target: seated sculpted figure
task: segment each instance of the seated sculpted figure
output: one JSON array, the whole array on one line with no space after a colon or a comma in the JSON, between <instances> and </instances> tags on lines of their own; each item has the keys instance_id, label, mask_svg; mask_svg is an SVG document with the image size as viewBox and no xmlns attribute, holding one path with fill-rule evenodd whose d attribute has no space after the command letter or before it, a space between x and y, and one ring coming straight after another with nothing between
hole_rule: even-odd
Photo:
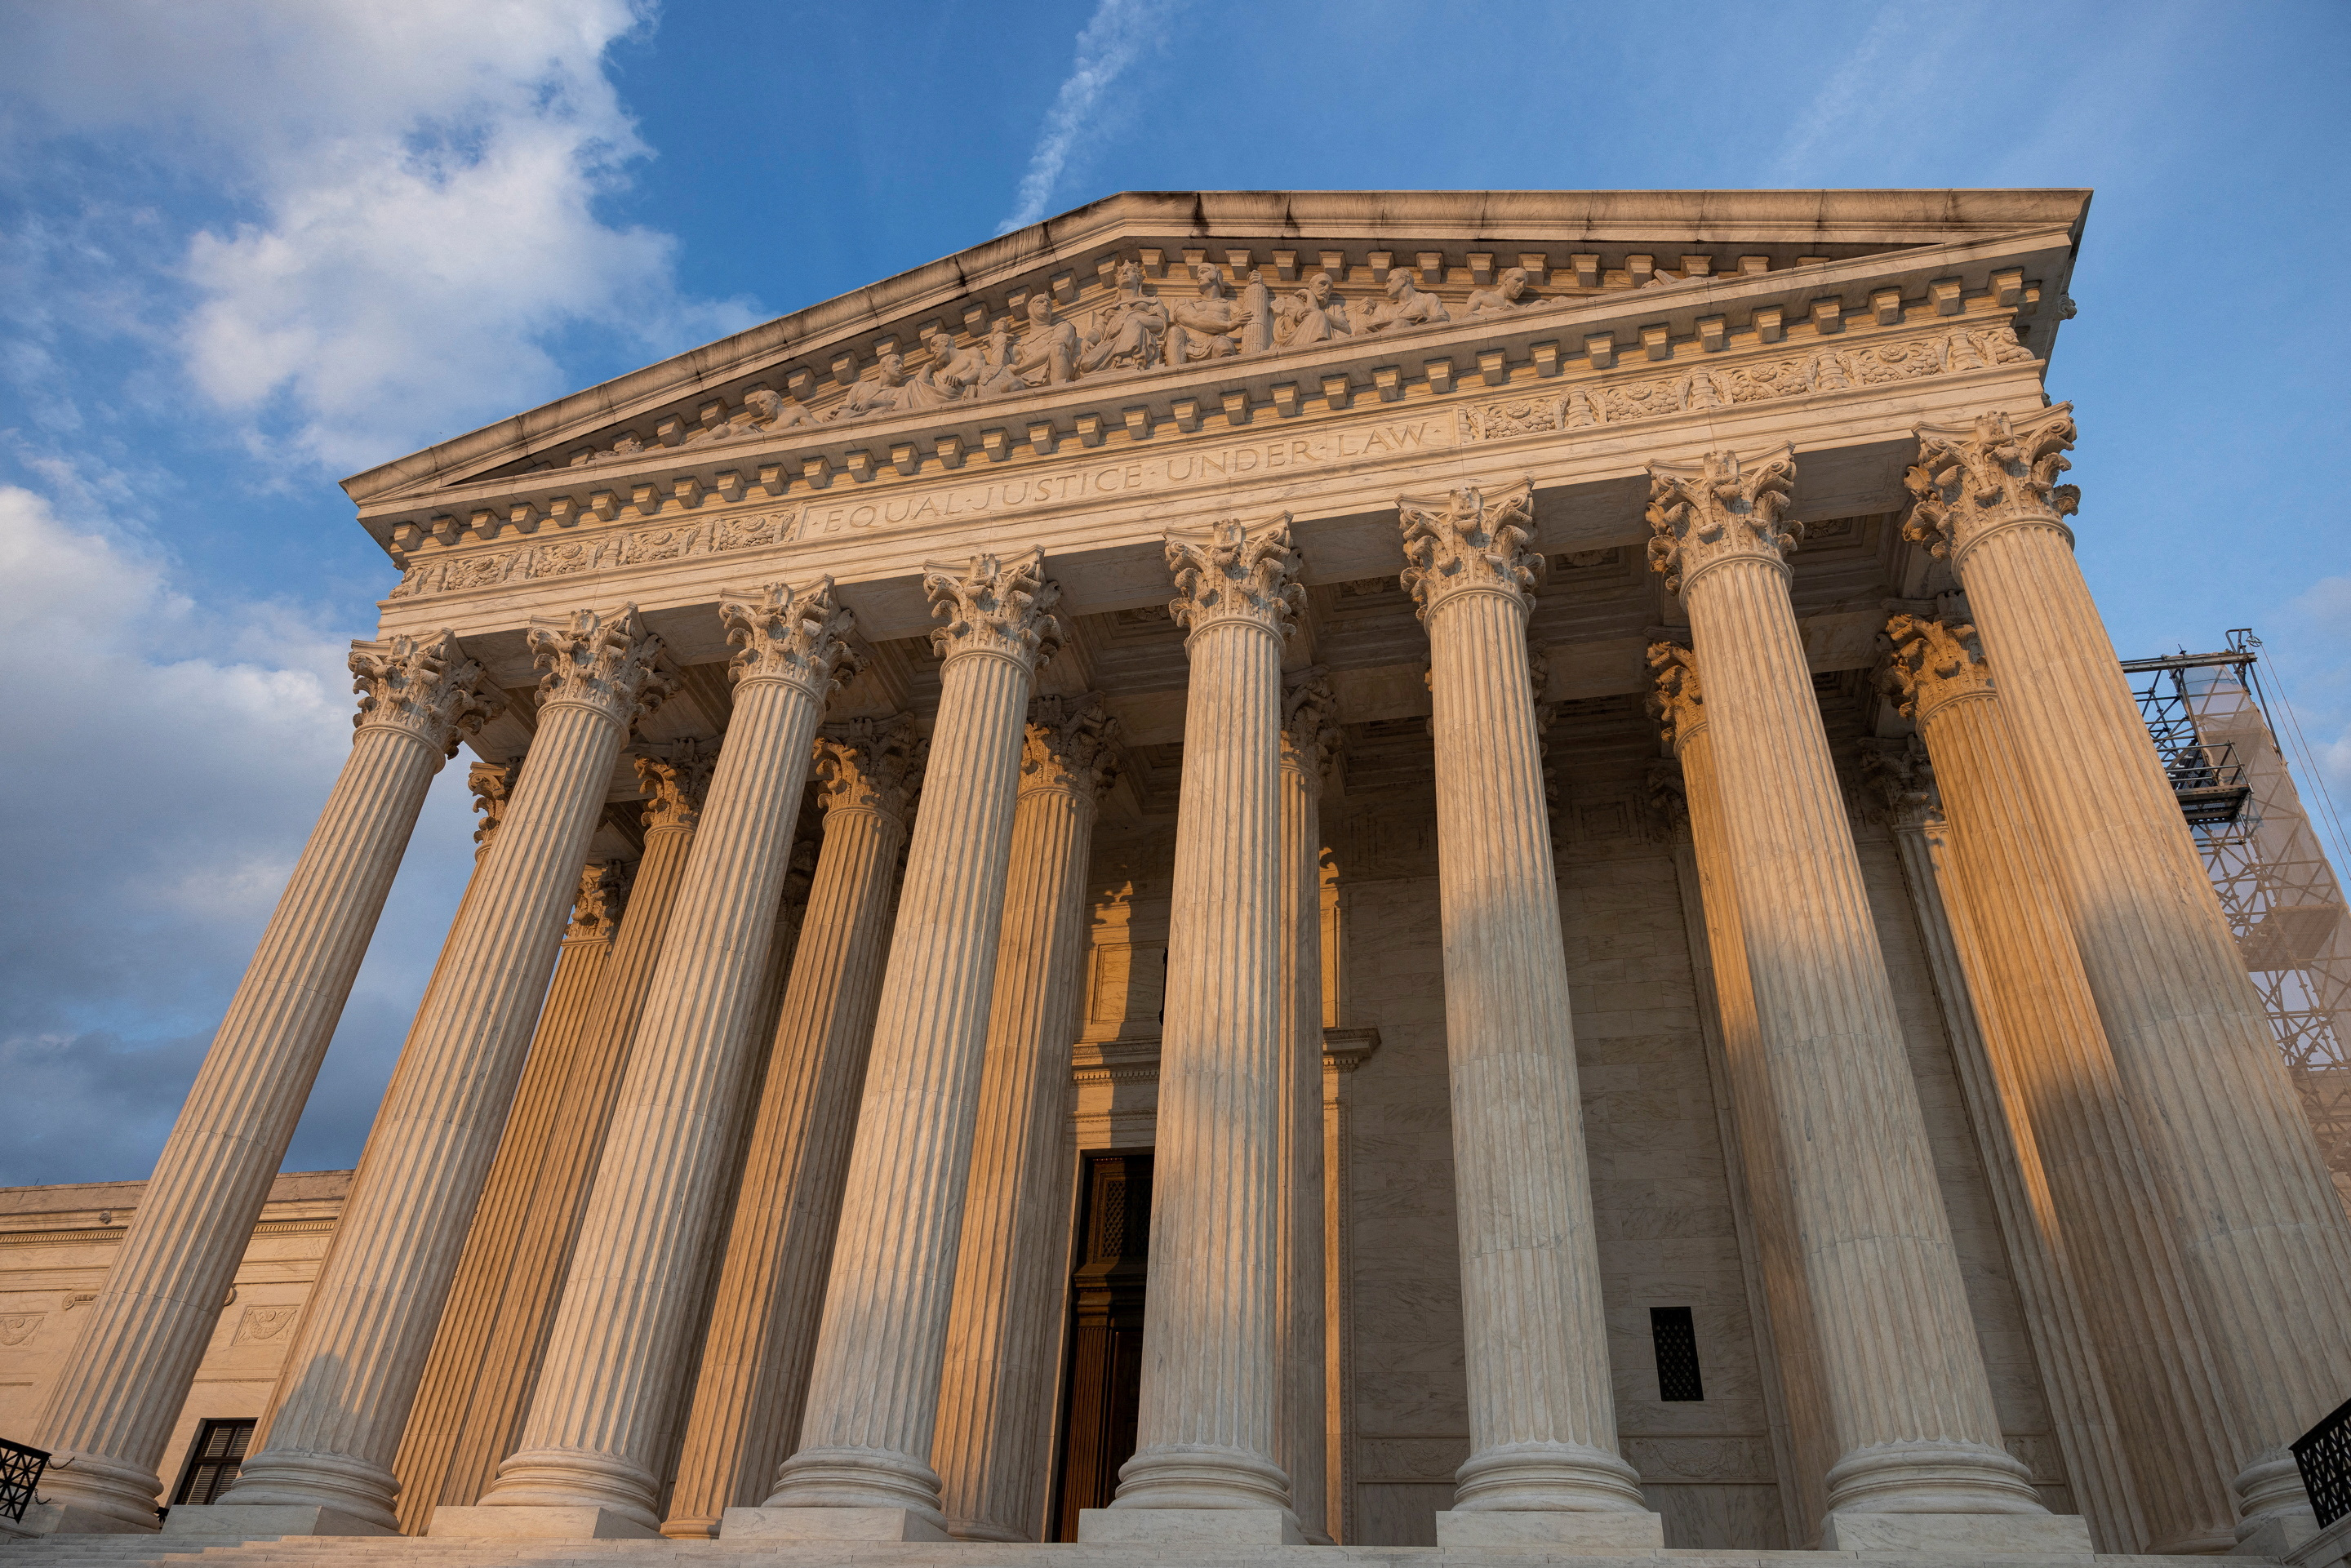
<instances>
[{"instance_id":1,"label":"seated sculpted figure","mask_svg":"<svg viewBox=\"0 0 2351 1568\"><path fill-rule=\"evenodd\" d=\"M741 423L734 434L747 434L820 423L820 416L797 401L765 388L758 388L747 394L745 410L735 418Z\"/></svg>"},{"instance_id":2,"label":"seated sculpted figure","mask_svg":"<svg viewBox=\"0 0 2351 1568\"><path fill-rule=\"evenodd\" d=\"M1374 303L1362 308L1362 330L1371 332L1437 324L1450 320L1450 314L1437 297L1417 291L1408 269L1392 269L1386 281L1387 305Z\"/></svg>"},{"instance_id":3,"label":"seated sculpted figure","mask_svg":"<svg viewBox=\"0 0 2351 1568\"><path fill-rule=\"evenodd\" d=\"M899 408L903 411L942 406L973 395L973 387L982 372L981 356L974 350L956 348L952 333L943 329L925 339L931 359L926 368L912 375L900 390Z\"/></svg>"},{"instance_id":4,"label":"seated sculpted figure","mask_svg":"<svg viewBox=\"0 0 2351 1568\"><path fill-rule=\"evenodd\" d=\"M1337 335L1351 335L1353 330L1344 300L1333 293L1334 283L1329 272L1316 272L1301 293L1285 298L1277 306L1274 335L1277 344L1288 348L1325 341Z\"/></svg>"},{"instance_id":5,"label":"seated sculpted figure","mask_svg":"<svg viewBox=\"0 0 2351 1568\"><path fill-rule=\"evenodd\" d=\"M1023 391L1023 384L1015 368L1019 357L1010 317L998 317L990 329L987 339L975 349L979 367L975 381L975 395L987 398Z\"/></svg>"},{"instance_id":6,"label":"seated sculpted figure","mask_svg":"<svg viewBox=\"0 0 2351 1568\"><path fill-rule=\"evenodd\" d=\"M1025 385L1059 384L1073 382L1076 378L1081 344L1076 327L1058 318L1049 295L1041 293L1030 297L1027 306L1029 329L1022 335L1012 370Z\"/></svg>"},{"instance_id":7,"label":"seated sculpted figure","mask_svg":"<svg viewBox=\"0 0 2351 1568\"><path fill-rule=\"evenodd\" d=\"M880 353L875 366L861 376L835 413L839 420L889 413L904 406L903 389L909 378L902 355L893 350Z\"/></svg>"},{"instance_id":8,"label":"seated sculpted figure","mask_svg":"<svg viewBox=\"0 0 2351 1568\"><path fill-rule=\"evenodd\" d=\"M1539 299L1528 295L1528 274L1523 268L1511 267L1503 270L1493 287L1471 290L1464 309L1465 317L1502 313L1540 303Z\"/></svg>"},{"instance_id":9,"label":"seated sculpted figure","mask_svg":"<svg viewBox=\"0 0 2351 1568\"><path fill-rule=\"evenodd\" d=\"M1168 312L1161 303L1144 293L1143 270L1139 264L1126 260L1115 267L1116 292L1112 301L1099 311L1078 363L1080 372L1092 372L1105 368L1146 369L1158 362L1161 340L1168 326Z\"/></svg>"},{"instance_id":10,"label":"seated sculpted figure","mask_svg":"<svg viewBox=\"0 0 2351 1568\"><path fill-rule=\"evenodd\" d=\"M1203 261L1193 269L1198 296L1195 300L1176 302L1170 308L1171 323L1165 340L1165 358L1170 364L1238 355L1242 329L1253 319L1253 313L1227 298L1222 271L1215 264Z\"/></svg>"}]
</instances>

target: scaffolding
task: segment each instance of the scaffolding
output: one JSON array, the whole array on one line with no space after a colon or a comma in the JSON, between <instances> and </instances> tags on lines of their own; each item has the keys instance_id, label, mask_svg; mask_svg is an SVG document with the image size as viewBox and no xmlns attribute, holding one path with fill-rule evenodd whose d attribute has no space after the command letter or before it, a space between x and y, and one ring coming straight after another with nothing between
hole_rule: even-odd
<instances>
[{"instance_id":1,"label":"scaffolding","mask_svg":"<svg viewBox=\"0 0 2351 1568\"><path fill-rule=\"evenodd\" d=\"M2216 890L2324 1156L2347 1207L2351 1207L2351 927L2342 887L2318 830L2291 775L2258 674L2259 643L2246 629L2230 632L2227 652L2126 661L2144 718ZM2323 808L2340 839L2323 785L2314 773Z\"/></svg>"}]
</instances>

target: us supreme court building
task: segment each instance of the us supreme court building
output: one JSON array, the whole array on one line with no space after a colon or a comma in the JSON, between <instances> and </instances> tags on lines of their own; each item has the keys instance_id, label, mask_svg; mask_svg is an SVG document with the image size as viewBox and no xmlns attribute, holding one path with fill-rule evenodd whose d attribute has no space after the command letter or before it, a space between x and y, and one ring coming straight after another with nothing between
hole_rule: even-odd
<instances>
[{"instance_id":1,"label":"us supreme court building","mask_svg":"<svg viewBox=\"0 0 2351 1568\"><path fill-rule=\"evenodd\" d=\"M2132 528L2064 478L2076 443L2144 458L2053 384L2086 191L1142 193L1114 196L359 474L343 486L392 564L375 639L353 645L353 747L163 1152L85 1292L36 1329L49 1350L1 1433L51 1455L26 1527L83 1541L332 1537L313 1551L482 1562L591 1541L623 1557L759 1549L797 1563L1240 1560L1416 1544L1463 1558L1817 1550L1943 1560L2298 1550L2316 1518L2287 1444L2351 1396L2351 1226L2071 549L2075 528ZM431 782L463 766L480 807L475 864L354 1175L278 1178L278 1167Z\"/></svg>"}]
</instances>

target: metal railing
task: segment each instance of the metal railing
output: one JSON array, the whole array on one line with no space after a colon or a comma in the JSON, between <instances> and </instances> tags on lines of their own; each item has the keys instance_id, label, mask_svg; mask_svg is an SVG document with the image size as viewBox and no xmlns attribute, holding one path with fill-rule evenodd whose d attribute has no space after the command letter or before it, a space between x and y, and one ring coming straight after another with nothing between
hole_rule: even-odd
<instances>
[{"instance_id":1,"label":"metal railing","mask_svg":"<svg viewBox=\"0 0 2351 1568\"><path fill-rule=\"evenodd\" d=\"M36 1489L50 1458L50 1453L0 1438L0 1515L21 1524L26 1510L35 1500Z\"/></svg>"},{"instance_id":2,"label":"metal railing","mask_svg":"<svg viewBox=\"0 0 2351 1568\"><path fill-rule=\"evenodd\" d=\"M2290 1446L2320 1527L2325 1528L2351 1513L2351 1401L2346 1401Z\"/></svg>"},{"instance_id":3,"label":"metal railing","mask_svg":"<svg viewBox=\"0 0 2351 1568\"><path fill-rule=\"evenodd\" d=\"M2208 736L2199 726L2188 671L2210 666L2242 666L2256 657L2249 652L2177 655L2124 662L2122 668L2136 679L2133 686L2145 724L2190 829L2210 831L2232 825L2242 816L2252 793L2246 769L2231 741Z\"/></svg>"}]
</instances>

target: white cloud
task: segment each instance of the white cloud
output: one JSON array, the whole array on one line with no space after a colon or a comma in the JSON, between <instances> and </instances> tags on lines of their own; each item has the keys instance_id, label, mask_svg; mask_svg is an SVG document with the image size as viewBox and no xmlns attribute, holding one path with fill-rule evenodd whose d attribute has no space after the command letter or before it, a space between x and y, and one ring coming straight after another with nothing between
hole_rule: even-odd
<instances>
[{"instance_id":1,"label":"white cloud","mask_svg":"<svg viewBox=\"0 0 2351 1568\"><path fill-rule=\"evenodd\" d=\"M273 603L206 605L176 589L169 559L97 530L68 526L35 493L0 486L0 659L16 675L0 687L0 732L9 736L16 805L0 818L0 854L13 891L0 904L0 1079L9 1083L11 1134L0 1157L0 1183L142 1176L349 747L350 702L342 646L303 616ZM311 1157L342 1164L352 1156L468 862L461 770L445 770L354 1002L346 1039L315 1097Z\"/></svg>"},{"instance_id":2,"label":"white cloud","mask_svg":"<svg viewBox=\"0 0 2351 1568\"><path fill-rule=\"evenodd\" d=\"M252 215L188 235L179 279L195 297L171 338L191 380L208 401L243 424L248 445L337 468L359 468L569 389L545 344L556 332L585 322L616 334L653 358L748 325L759 316L747 302L687 299L676 288L671 235L604 223L594 208L647 153L602 67L605 49L646 19L632 0L309 0L296 7L266 0L118 0L112 5L27 8L12 16L12 51L0 81L26 108L5 151L26 157L41 137L64 134L136 142L140 160L173 163Z\"/></svg>"},{"instance_id":3,"label":"white cloud","mask_svg":"<svg viewBox=\"0 0 2351 1568\"><path fill-rule=\"evenodd\" d=\"M1106 94L1147 47L1158 41L1158 29L1172 9L1161 0L1102 0L1078 39L1072 73L1062 82L1049 113L1019 189L1013 212L998 226L999 235L1023 227L1044 216L1057 183L1082 137L1094 129Z\"/></svg>"}]
</instances>

